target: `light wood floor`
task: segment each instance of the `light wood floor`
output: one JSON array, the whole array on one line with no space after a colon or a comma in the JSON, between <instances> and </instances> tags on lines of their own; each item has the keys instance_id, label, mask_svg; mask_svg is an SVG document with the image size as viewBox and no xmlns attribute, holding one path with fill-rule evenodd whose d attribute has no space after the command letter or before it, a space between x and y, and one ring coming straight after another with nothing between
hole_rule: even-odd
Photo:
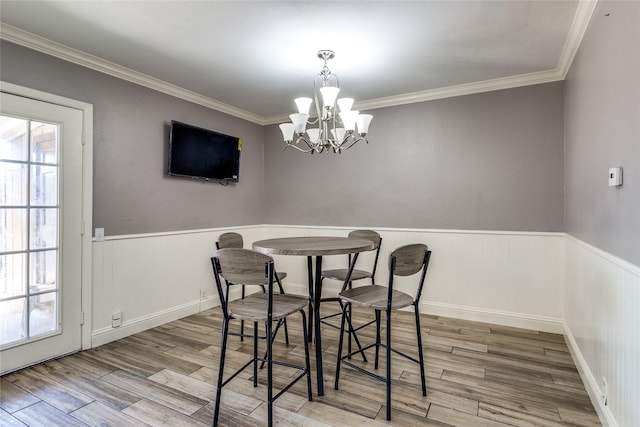
<instances>
[{"instance_id":1,"label":"light wood floor","mask_svg":"<svg viewBox=\"0 0 640 427\"><path fill-rule=\"evenodd\" d=\"M316 397L315 370L313 403L306 400L305 382L301 381L276 402L275 418L278 425L301 426L371 426L387 424L402 426L549 426L564 425L587 426L600 425L562 336L453 319L423 316L423 335L426 363L428 395L422 398L417 366L394 356L392 422L385 421L384 385L348 368L342 368L340 391L333 390L337 331L325 326L323 330L325 365L325 397ZM202 426L211 425L220 340L221 317L219 309L212 309L112 343L7 375L0 379L0 426ZM264 377L266 370L260 373L260 386L253 388L250 369L224 387L222 394L221 426L263 426L266 415ZM299 317L290 318L291 343L287 348L282 333L277 338L277 356L301 364L303 355ZM415 336L411 314L399 313L394 320L393 341L406 352L415 352ZM230 336L227 370L240 366L252 350L252 342ZM278 384L293 373L281 368L275 370ZM372 336L363 332L360 339L367 340Z\"/></svg>"}]
</instances>

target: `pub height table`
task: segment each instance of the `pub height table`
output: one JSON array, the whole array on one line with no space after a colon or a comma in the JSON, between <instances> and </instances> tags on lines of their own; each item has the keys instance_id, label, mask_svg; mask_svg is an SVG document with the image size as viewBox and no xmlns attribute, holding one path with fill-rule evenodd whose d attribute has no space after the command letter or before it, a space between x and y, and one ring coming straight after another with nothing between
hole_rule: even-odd
<instances>
[{"instance_id":1,"label":"pub height table","mask_svg":"<svg viewBox=\"0 0 640 427\"><path fill-rule=\"evenodd\" d=\"M353 268L360 252L373 250L373 242L365 239L350 238L344 237L311 236L301 237L277 238L257 241L253 243L253 250L267 254L306 256L307 260L309 292L309 308L313 312L309 314L309 340L312 341L312 331L315 327L315 346L318 395L323 396L324 392L320 312L320 306L322 291L322 262L323 256L328 255L354 254L350 267L349 276ZM312 258L315 257L315 275L314 277ZM348 276L345 284L350 280Z\"/></svg>"}]
</instances>

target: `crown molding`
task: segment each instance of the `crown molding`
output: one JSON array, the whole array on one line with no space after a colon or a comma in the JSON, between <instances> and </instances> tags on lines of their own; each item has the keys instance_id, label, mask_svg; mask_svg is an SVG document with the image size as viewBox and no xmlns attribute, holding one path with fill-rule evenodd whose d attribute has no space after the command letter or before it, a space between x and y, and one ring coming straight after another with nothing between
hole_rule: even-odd
<instances>
[{"instance_id":1,"label":"crown molding","mask_svg":"<svg viewBox=\"0 0 640 427\"><path fill-rule=\"evenodd\" d=\"M568 35L563 50L558 67L561 73L563 80L566 76L581 43L585 33L594 11L598 3L598 0L580 0Z\"/></svg>"},{"instance_id":2,"label":"crown molding","mask_svg":"<svg viewBox=\"0 0 640 427\"><path fill-rule=\"evenodd\" d=\"M362 111L436 100L493 91L554 82L564 80L568 69L568 65L566 70L558 68L550 70L507 77L451 86L429 90L398 95L356 102L353 108ZM288 114L283 114L263 118L263 125L269 125L290 121Z\"/></svg>"},{"instance_id":3,"label":"crown molding","mask_svg":"<svg viewBox=\"0 0 640 427\"><path fill-rule=\"evenodd\" d=\"M197 104L264 126L264 119L260 116L232 106L161 80L114 63L84 52L47 39L3 23L0 27L0 38L8 41L55 57L85 67L179 98Z\"/></svg>"},{"instance_id":4,"label":"crown molding","mask_svg":"<svg viewBox=\"0 0 640 427\"><path fill-rule=\"evenodd\" d=\"M460 96L513 88L557 81L562 80L563 76L559 69L545 71L482 81L427 90L356 102L353 108L362 111L371 110L375 109L449 98ZM289 121L288 115L279 115L277 116L270 116L265 118L265 124L275 124Z\"/></svg>"},{"instance_id":5,"label":"crown molding","mask_svg":"<svg viewBox=\"0 0 640 427\"><path fill-rule=\"evenodd\" d=\"M3 23L0 27L0 38L25 47L146 87L260 125L268 125L289 121L287 114L264 117L232 106L161 80L52 41ZM579 0L577 9L558 64L556 69L440 88L357 102L354 106L360 110L369 110L486 92L552 82L562 80L566 77L597 4L599 0Z\"/></svg>"},{"instance_id":6,"label":"crown molding","mask_svg":"<svg viewBox=\"0 0 640 427\"><path fill-rule=\"evenodd\" d=\"M513 88L557 81L563 79L558 69L550 70L482 81L465 84L450 86L436 89L393 96L360 102L356 106L361 110L393 106L399 105L467 95L492 91Z\"/></svg>"}]
</instances>

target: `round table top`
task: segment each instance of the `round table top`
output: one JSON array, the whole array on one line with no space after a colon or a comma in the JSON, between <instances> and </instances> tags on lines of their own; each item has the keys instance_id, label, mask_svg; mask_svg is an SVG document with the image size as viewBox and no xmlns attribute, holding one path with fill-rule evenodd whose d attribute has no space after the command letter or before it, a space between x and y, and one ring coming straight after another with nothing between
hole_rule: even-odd
<instances>
[{"instance_id":1,"label":"round table top","mask_svg":"<svg viewBox=\"0 0 640 427\"><path fill-rule=\"evenodd\" d=\"M319 256L326 255L346 254L365 251L372 250L374 245L372 241L364 239L342 237L320 236L308 236L303 237L276 238L257 241L253 243L253 249L259 252L268 254L287 255Z\"/></svg>"}]
</instances>

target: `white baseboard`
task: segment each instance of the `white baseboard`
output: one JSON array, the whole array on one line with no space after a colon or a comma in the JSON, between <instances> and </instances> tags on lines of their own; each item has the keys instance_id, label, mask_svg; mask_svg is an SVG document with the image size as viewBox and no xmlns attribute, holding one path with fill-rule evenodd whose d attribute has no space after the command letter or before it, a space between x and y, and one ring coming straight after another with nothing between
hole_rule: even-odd
<instances>
[{"instance_id":1,"label":"white baseboard","mask_svg":"<svg viewBox=\"0 0 640 427\"><path fill-rule=\"evenodd\" d=\"M564 336L575 364L579 372L581 378L589 395L591 401L598 415L600 420L604 427L617 427L618 425L613 414L607 405L605 405L600 397L601 391L597 381L582 354L572 332L567 324L564 322Z\"/></svg>"},{"instance_id":2,"label":"white baseboard","mask_svg":"<svg viewBox=\"0 0 640 427\"><path fill-rule=\"evenodd\" d=\"M514 313L429 302L421 302L420 307L421 313L426 314L501 325L553 333L562 333L568 329L561 319L545 318ZM219 305L218 298L208 298L201 301L196 301L139 318L126 321L119 327L109 327L94 331L92 335L92 347L102 345L184 317L215 307ZM308 289L306 285L287 283L287 292L304 296L308 295ZM231 299L239 297L239 292L232 292ZM336 294L329 290L328 294Z\"/></svg>"},{"instance_id":3,"label":"white baseboard","mask_svg":"<svg viewBox=\"0 0 640 427\"><path fill-rule=\"evenodd\" d=\"M102 328L93 332L91 338L91 346L96 347L128 336L189 316L219 305L218 298L210 298L196 301L141 317L123 322L121 326L117 327L110 327Z\"/></svg>"},{"instance_id":4,"label":"white baseboard","mask_svg":"<svg viewBox=\"0 0 640 427\"><path fill-rule=\"evenodd\" d=\"M481 309L473 307L452 305L434 302L420 302L421 313L426 314L460 319L480 322L525 329L560 334L563 332L563 320L561 319L530 315L518 313L495 310Z\"/></svg>"},{"instance_id":5,"label":"white baseboard","mask_svg":"<svg viewBox=\"0 0 640 427\"><path fill-rule=\"evenodd\" d=\"M563 319L549 318L518 313L484 309L480 309L473 307L461 306L424 301L420 303L420 313L425 314L447 317L493 324L559 334L563 334ZM305 296L308 296L308 286L289 282L286 285L288 293ZM326 297L337 296L337 291L334 289L328 289L322 294Z\"/></svg>"}]
</instances>

